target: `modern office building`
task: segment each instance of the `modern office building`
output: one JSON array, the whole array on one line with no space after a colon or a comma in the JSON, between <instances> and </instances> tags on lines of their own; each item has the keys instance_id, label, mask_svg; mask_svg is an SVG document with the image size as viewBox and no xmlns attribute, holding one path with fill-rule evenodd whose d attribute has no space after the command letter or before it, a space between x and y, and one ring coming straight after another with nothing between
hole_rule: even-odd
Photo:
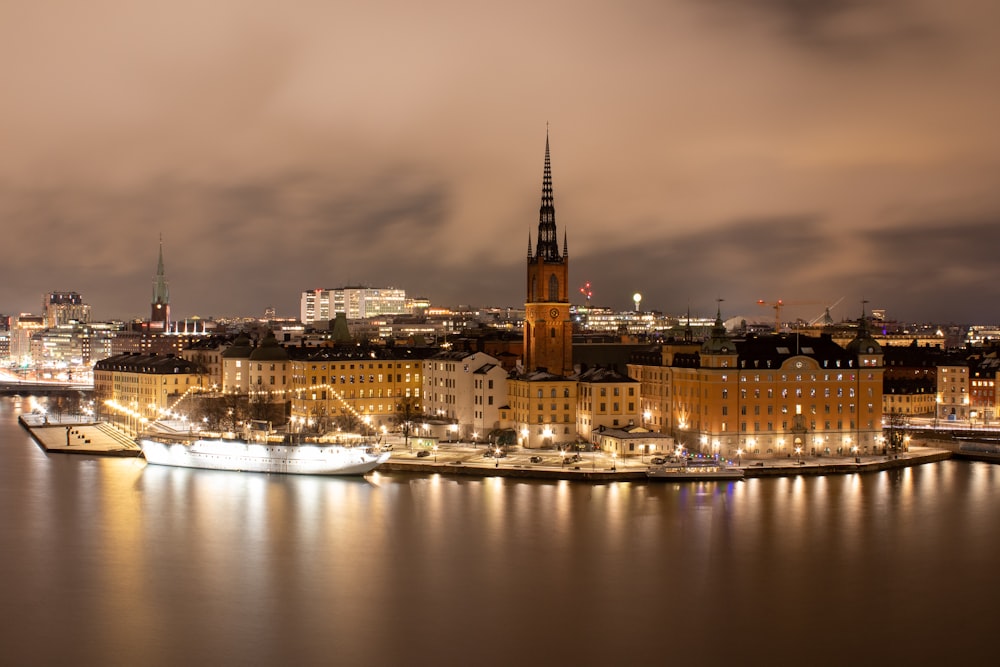
<instances>
[{"instance_id":1,"label":"modern office building","mask_svg":"<svg viewBox=\"0 0 1000 667\"><path fill-rule=\"evenodd\" d=\"M363 319L380 316L410 314L412 307L407 300L405 290L392 288L344 287L333 289L316 289L302 292L300 298L300 317L303 324L310 324L327 321L334 319L337 313L344 313L348 320Z\"/></svg>"},{"instance_id":2,"label":"modern office building","mask_svg":"<svg viewBox=\"0 0 1000 667\"><path fill-rule=\"evenodd\" d=\"M73 323L86 324L90 322L91 316L91 306L84 303L80 294L76 292L50 292L43 297L43 314L46 326L52 328Z\"/></svg>"}]
</instances>

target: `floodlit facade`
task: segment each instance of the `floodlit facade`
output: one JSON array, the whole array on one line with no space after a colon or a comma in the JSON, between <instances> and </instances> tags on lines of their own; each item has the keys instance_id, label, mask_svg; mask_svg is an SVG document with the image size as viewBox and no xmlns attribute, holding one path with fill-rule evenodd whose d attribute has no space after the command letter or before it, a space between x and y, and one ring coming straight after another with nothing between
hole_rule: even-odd
<instances>
[{"instance_id":1,"label":"floodlit facade","mask_svg":"<svg viewBox=\"0 0 1000 667\"><path fill-rule=\"evenodd\" d=\"M393 288L344 287L346 288L308 290L301 293L300 302L300 320L304 324L333 320L337 313L344 313L348 320L363 319L380 316L409 314L412 309L412 302L407 301L405 290Z\"/></svg>"},{"instance_id":2,"label":"floodlit facade","mask_svg":"<svg viewBox=\"0 0 1000 667\"><path fill-rule=\"evenodd\" d=\"M423 404L425 414L433 418L449 420L453 425L453 437L469 440L480 440L499 427L499 409L507 400L507 373L495 358L482 352L444 351L436 354L425 361L423 376L424 381Z\"/></svg>"},{"instance_id":3,"label":"floodlit facade","mask_svg":"<svg viewBox=\"0 0 1000 667\"><path fill-rule=\"evenodd\" d=\"M292 422L326 428L340 427L354 429L363 424L373 429L392 428L397 414L407 410L414 415L423 412L423 361L433 350L386 348L367 350L352 346L344 348L331 347L317 348L290 348L290 385L287 393L290 399Z\"/></svg>"},{"instance_id":4,"label":"floodlit facade","mask_svg":"<svg viewBox=\"0 0 1000 667\"><path fill-rule=\"evenodd\" d=\"M656 400L642 403L652 418L655 409L660 411L660 427L674 436L678 444L693 452L728 457L788 457L799 453L813 455L873 452L882 446L882 349L863 328L845 349L826 336L815 337L790 334L751 336L741 340L729 337L719 317L711 335L698 352L689 351L674 353L660 370L631 363L628 373L652 390ZM665 397L669 397L669 417L662 416Z\"/></svg>"},{"instance_id":5,"label":"floodlit facade","mask_svg":"<svg viewBox=\"0 0 1000 667\"><path fill-rule=\"evenodd\" d=\"M94 388L96 411L110 421L124 425L133 431L138 430L143 420L150 421L156 419L165 411L172 409L185 395L203 388L205 379L204 369L199 365L175 356L123 354L111 357L97 362L94 368Z\"/></svg>"}]
</instances>

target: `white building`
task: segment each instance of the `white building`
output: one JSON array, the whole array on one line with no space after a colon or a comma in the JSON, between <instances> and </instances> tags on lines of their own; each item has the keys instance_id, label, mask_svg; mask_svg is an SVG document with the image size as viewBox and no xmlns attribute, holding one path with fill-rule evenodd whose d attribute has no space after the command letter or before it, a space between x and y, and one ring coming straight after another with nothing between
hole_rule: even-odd
<instances>
[{"instance_id":1,"label":"white building","mask_svg":"<svg viewBox=\"0 0 1000 667\"><path fill-rule=\"evenodd\" d=\"M499 408L507 402L507 373L496 358L481 352L448 351L437 354L424 361L424 409L427 416L454 421L456 436L466 440L483 440L490 431L499 427L500 420Z\"/></svg>"},{"instance_id":2,"label":"white building","mask_svg":"<svg viewBox=\"0 0 1000 667\"><path fill-rule=\"evenodd\" d=\"M344 313L348 320L367 318L384 315L397 315L410 313L412 307L406 297L405 290L390 288L345 287L334 289L316 289L302 292L300 300L300 318L303 324L332 320L339 313Z\"/></svg>"}]
</instances>

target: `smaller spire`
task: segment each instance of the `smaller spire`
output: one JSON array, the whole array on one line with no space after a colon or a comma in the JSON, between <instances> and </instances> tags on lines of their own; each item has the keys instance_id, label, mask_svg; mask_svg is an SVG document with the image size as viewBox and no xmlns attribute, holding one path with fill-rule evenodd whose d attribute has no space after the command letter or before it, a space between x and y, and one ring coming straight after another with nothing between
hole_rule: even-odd
<instances>
[{"instance_id":1,"label":"smaller spire","mask_svg":"<svg viewBox=\"0 0 1000 667\"><path fill-rule=\"evenodd\" d=\"M530 260L532 257L532 253L531 234L529 229L528 237L528 241L527 258Z\"/></svg>"},{"instance_id":2,"label":"smaller spire","mask_svg":"<svg viewBox=\"0 0 1000 667\"><path fill-rule=\"evenodd\" d=\"M564 235L563 258L564 260L568 258L568 235L565 229L564 231Z\"/></svg>"}]
</instances>

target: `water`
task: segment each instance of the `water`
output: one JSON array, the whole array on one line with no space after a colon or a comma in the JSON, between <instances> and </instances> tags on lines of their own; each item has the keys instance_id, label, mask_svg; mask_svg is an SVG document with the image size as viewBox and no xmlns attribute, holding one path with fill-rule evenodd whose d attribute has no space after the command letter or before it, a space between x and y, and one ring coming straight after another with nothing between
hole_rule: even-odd
<instances>
[{"instance_id":1,"label":"water","mask_svg":"<svg viewBox=\"0 0 1000 667\"><path fill-rule=\"evenodd\" d=\"M864 663L959 664L991 648L1000 580L1000 532L997 528L1000 466L950 461L901 471L815 478L757 479L728 483L599 485L378 474L362 479L264 475L147 467L142 460L44 454L16 422L18 401L0 398L0 662L5 665L504 665L621 665L674 662L808 664Z\"/></svg>"}]
</instances>

